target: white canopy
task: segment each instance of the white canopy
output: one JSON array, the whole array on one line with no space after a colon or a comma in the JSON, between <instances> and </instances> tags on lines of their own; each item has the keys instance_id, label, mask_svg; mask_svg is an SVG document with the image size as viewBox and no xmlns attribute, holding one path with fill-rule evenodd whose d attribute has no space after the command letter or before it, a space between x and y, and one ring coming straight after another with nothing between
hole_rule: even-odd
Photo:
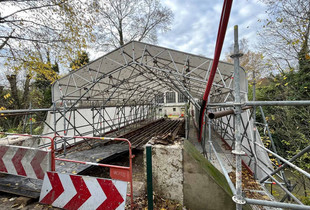
<instances>
[{"instance_id":1,"label":"white canopy","mask_svg":"<svg viewBox=\"0 0 310 210\"><path fill-rule=\"evenodd\" d=\"M193 102L195 98L201 99L204 92L213 60L209 58L182 52L153 45L134 41L133 41L93 61L88 64L56 81L53 85L53 100L58 106L64 100L68 104L99 106L107 106L141 104L155 103L155 97L169 90L173 90L181 93ZM232 100L233 80L233 65L225 62L219 62L217 73L214 80L213 87L211 91L211 102L223 102ZM244 101L247 90L246 72L240 67L240 76L241 90Z\"/></svg>"}]
</instances>

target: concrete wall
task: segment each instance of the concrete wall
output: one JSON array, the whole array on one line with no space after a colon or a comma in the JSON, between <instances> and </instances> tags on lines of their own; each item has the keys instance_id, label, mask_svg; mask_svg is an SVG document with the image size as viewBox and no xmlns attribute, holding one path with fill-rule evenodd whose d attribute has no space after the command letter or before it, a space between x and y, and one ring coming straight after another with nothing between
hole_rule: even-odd
<instances>
[{"instance_id":1,"label":"concrete wall","mask_svg":"<svg viewBox=\"0 0 310 210\"><path fill-rule=\"evenodd\" d=\"M189 208L193 210L197 209L220 210L224 209L227 210L231 209L231 210L235 209L235 205L231 198L232 194L230 190L226 185L226 181L222 174L214 167L207 161L204 161L205 159L194 147L190 142L186 141L185 143L184 160L184 204Z\"/></svg>"},{"instance_id":2,"label":"concrete wall","mask_svg":"<svg viewBox=\"0 0 310 210\"><path fill-rule=\"evenodd\" d=\"M41 138L32 137L24 136L9 135L9 136L2 138L0 138L0 145L8 145L23 146L28 147L37 148L41 141Z\"/></svg>"},{"instance_id":3,"label":"concrete wall","mask_svg":"<svg viewBox=\"0 0 310 210\"><path fill-rule=\"evenodd\" d=\"M235 210L235 204L232 199L232 193L226 180L223 174L219 171L207 160L199 152L187 139L183 142L172 145L152 145L152 155L153 185L154 193L164 198L174 200L184 205L189 209L194 210L199 210L203 209L212 210ZM242 209L251 209L247 204Z\"/></svg>"},{"instance_id":4,"label":"concrete wall","mask_svg":"<svg viewBox=\"0 0 310 210\"><path fill-rule=\"evenodd\" d=\"M177 143L173 145L152 145L152 157L153 183L153 187L155 194L168 199L176 201L181 204L183 204L183 144Z\"/></svg>"},{"instance_id":5,"label":"concrete wall","mask_svg":"<svg viewBox=\"0 0 310 210\"><path fill-rule=\"evenodd\" d=\"M235 210L235 204L232 199L232 193L226 180L223 174L214 167L209 161L205 159L195 147L189 141L185 140L184 145L184 205L192 210L199 210L203 209L214 210ZM251 209L248 205L244 205L243 209Z\"/></svg>"}]
</instances>

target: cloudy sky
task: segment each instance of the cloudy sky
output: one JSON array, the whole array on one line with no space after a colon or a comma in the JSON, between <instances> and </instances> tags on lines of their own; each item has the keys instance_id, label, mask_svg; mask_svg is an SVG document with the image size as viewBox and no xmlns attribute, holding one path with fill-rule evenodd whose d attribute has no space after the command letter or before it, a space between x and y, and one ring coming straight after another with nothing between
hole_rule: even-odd
<instances>
[{"instance_id":1,"label":"cloudy sky","mask_svg":"<svg viewBox=\"0 0 310 210\"><path fill-rule=\"evenodd\" d=\"M223 3L224 0L161 0L162 4L170 8L174 14L174 19L170 31L159 35L158 45L169 48L213 58L214 51L218 27ZM257 32L261 27L261 23L257 21L266 19L265 9L265 5L258 0L235 0L233 4L228 27L223 47L221 59L223 59L225 54L229 51L229 47L233 44L233 25L239 25L239 38L246 38L249 42L250 46L254 51L257 40ZM104 54L104 52L99 53L93 49L88 49L91 60L92 60ZM0 68L0 86L6 81L3 69Z\"/></svg>"},{"instance_id":2,"label":"cloudy sky","mask_svg":"<svg viewBox=\"0 0 310 210\"><path fill-rule=\"evenodd\" d=\"M214 51L218 27L223 3L223 0L190 0L186 1L182 0L165 0L161 2L174 12L174 20L170 31L160 35L158 45L183 51L202 55L213 58ZM233 25L239 25L239 38L245 38L249 41L250 47L254 48L257 41L257 32L261 26L259 20L266 19L265 10L265 5L257 0L235 0L233 3L232 9L223 48L222 55L226 52L233 42Z\"/></svg>"}]
</instances>

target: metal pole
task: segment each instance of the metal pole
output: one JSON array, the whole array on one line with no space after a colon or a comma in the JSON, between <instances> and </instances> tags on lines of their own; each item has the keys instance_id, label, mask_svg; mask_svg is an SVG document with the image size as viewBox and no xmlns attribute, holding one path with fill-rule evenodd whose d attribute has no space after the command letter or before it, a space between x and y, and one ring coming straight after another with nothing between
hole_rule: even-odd
<instances>
[{"instance_id":1,"label":"metal pole","mask_svg":"<svg viewBox=\"0 0 310 210\"><path fill-rule=\"evenodd\" d=\"M212 152L211 147L212 143L211 128L211 122L212 122L210 118L208 118L208 134L209 150L209 161L211 161L212 156ZM211 111L210 110L212 109L208 106L207 105L207 110ZM209 94L208 101L210 101L210 96Z\"/></svg>"},{"instance_id":2,"label":"metal pole","mask_svg":"<svg viewBox=\"0 0 310 210\"><path fill-rule=\"evenodd\" d=\"M298 170L298 171L306 176L310 179L310 174L304 170L300 168L288 161L277 154L268 149L263 146L262 146L257 143L255 144L257 145L261 148L265 150L281 160L281 161L285 163L294 169Z\"/></svg>"},{"instance_id":3,"label":"metal pole","mask_svg":"<svg viewBox=\"0 0 310 210\"><path fill-rule=\"evenodd\" d=\"M244 155L244 152L242 151L241 138L241 132L242 126L241 121L241 101L240 92L239 63L239 57L241 57L241 54L239 54L238 33L238 27L236 24L234 27L234 55L232 56L234 59L234 89L235 103L236 103L240 104L235 106L236 111L235 116L236 121L235 130L235 150L231 151L236 155L236 194L232 197L233 200L236 204L236 208L237 210L241 210L242 209L242 205L246 203L242 196L242 162L241 155Z\"/></svg>"},{"instance_id":4,"label":"metal pole","mask_svg":"<svg viewBox=\"0 0 310 210\"><path fill-rule=\"evenodd\" d=\"M294 156L290 159L287 161L292 162L296 160L296 159L300 157L307 152L310 151L310 145L309 145L296 155ZM280 171L284 169L289 165L285 163L284 164L271 173L270 175L273 175ZM266 181L267 180L269 176L268 176L264 177L264 178L260 180L260 183L262 183Z\"/></svg>"},{"instance_id":5,"label":"metal pole","mask_svg":"<svg viewBox=\"0 0 310 210\"><path fill-rule=\"evenodd\" d=\"M189 116L188 109L188 99L187 102L185 105L185 138L188 139L188 114Z\"/></svg>"},{"instance_id":6,"label":"metal pole","mask_svg":"<svg viewBox=\"0 0 310 210\"><path fill-rule=\"evenodd\" d=\"M152 177L152 145L148 144L146 146L146 162L147 168L146 166L147 172L147 190L148 206L148 210L153 210L153 194Z\"/></svg>"},{"instance_id":7,"label":"metal pole","mask_svg":"<svg viewBox=\"0 0 310 210\"><path fill-rule=\"evenodd\" d=\"M66 130L66 106L64 101L62 101L63 109L63 113L64 123L63 121L64 125L64 136L66 136L67 135Z\"/></svg>"},{"instance_id":8,"label":"metal pole","mask_svg":"<svg viewBox=\"0 0 310 210\"><path fill-rule=\"evenodd\" d=\"M57 119L56 112L56 103L57 102L53 101L53 108L54 122L54 136L58 135L57 134L57 120L56 117ZM55 139L54 144L54 149L57 150L57 144Z\"/></svg>"},{"instance_id":9,"label":"metal pole","mask_svg":"<svg viewBox=\"0 0 310 210\"><path fill-rule=\"evenodd\" d=\"M204 118L203 133L203 137L201 143L201 145L203 150L203 154L206 158L208 154L207 155L206 149L206 147L205 149L206 145L205 143L207 139L207 131L206 133L207 129L207 125L206 124L207 120L207 116L205 113Z\"/></svg>"},{"instance_id":10,"label":"metal pole","mask_svg":"<svg viewBox=\"0 0 310 210\"><path fill-rule=\"evenodd\" d=\"M76 111L77 110L73 109L73 124L74 128L73 131L73 135L76 136L76 113L75 115ZM74 143L76 143L76 139L74 139Z\"/></svg>"},{"instance_id":11,"label":"metal pole","mask_svg":"<svg viewBox=\"0 0 310 210\"><path fill-rule=\"evenodd\" d=\"M310 208L310 206L303 205L303 206L298 204L284 203L272 201L263 200L259 200L246 198L245 199L248 204L261 205L266 206L270 206L280 208L298 209L305 210L309 210Z\"/></svg>"},{"instance_id":12,"label":"metal pole","mask_svg":"<svg viewBox=\"0 0 310 210\"><path fill-rule=\"evenodd\" d=\"M254 179L257 179L257 159L256 146L255 142L256 144L256 135L257 131L256 122L256 107L254 104L253 109L253 134L254 150ZM257 100L256 99L256 80L255 69L253 72L253 101Z\"/></svg>"},{"instance_id":13,"label":"metal pole","mask_svg":"<svg viewBox=\"0 0 310 210\"><path fill-rule=\"evenodd\" d=\"M103 125L103 131L102 136L106 135L105 134L105 125L106 127L105 123L106 125L105 121L106 122L104 114L105 110L105 107L102 107L102 111Z\"/></svg>"},{"instance_id":14,"label":"metal pole","mask_svg":"<svg viewBox=\"0 0 310 210\"><path fill-rule=\"evenodd\" d=\"M297 101L249 101L241 103L232 102L220 103L210 103L209 106L215 107L219 106L224 107L232 107L237 105L246 106L309 106L310 104L310 100L301 100Z\"/></svg>"},{"instance_id":15,"label":"metal pole","mask_svg":"<svg viewBox=\"0 0 310 210\"><path fill-rule=\"evenodd\" d=\"M225 177L227 182L229 185L230 189L231 189L233 194L236 194L236 190L228 174L228 173L223 164L222 161L218 155L211 141L210 144L210 149L212 149L213 150L216 157L219 163Z\"/></svg>"},{"instance_id":16,"label":"metal pole","mask_svg":"<svg viewBox=\"0 0 310 210\"><path fill-rule=\"evenodd\" d=\"M286 192L286 195L288 195L294 199L294 202L295 200L298 204L303 205L304 205L301 201L294 196L289 190L282 186L280 182L275 178L269 174L268 173L263 167L259 167L267 174L268 174L268 175L281 189ZM273 185L272 183L271 186ZM272 193L272 188L271 191Z\"/></svg>"},{"instance_id":17,"label":"metal pole","mask_svg":"<svg viewBox=\"0 0 310 210\"><path fill-rule=\"evenodd\" d=\"M268 136L271 142L271 146L272 146L274 152L277 153L278 153L272 137L268 124L265 117L264 112L261 106L259 106L263 121L267 130ZM287 188L288 186L288 185L286 177L284 171L280 171L281 176L282 174L283 179L286 184ZM276 158L278 163L281 164L281 160L280 162L279 158ZM256 147L255 143L254 141L254 144Z\"/></svg>"},{"instance_id":18,"label":"metal pole","mask_svg":"<svg viewBox=\"0 0 310 210\"><path fill-rule=\"evenodd\" d=\"M211 129L211 125L212 121L209 117L208 122L208 132L209 130L208 134L209 146L209 161L211 161L212 155L211 145L212 145Z\"/></svg>"},{"instance_id":19,"label":"metal pole","mask_svg":"<svg viewBox=\"0 0 310 210\"><path fill-rule=\"evenodd\" d=\"M30 114L30 133L32 136L32 114ZM30 101L30 110L32 108L32 104Z\"/></svg>"},{"instance_id":20,"label":"metal pole","mask_svg":"<svg viewBox=\"0 0 310 210\"><path fill-rule=\"evenodd\" d=\"M214 112L210 112L208 113L208 117L211 119L215 119L224 117L230 115L234 114L235 112L235 110L233 109L229 109L231 110L226 110ZM253 108L250 106L245 106L241 108L243 109L241 110L245 110Z\"/></svg>"},{"instance_id":21,"label":"metal pole","mask_svg":"<svg viewBox=\"0 0 310 210\"><path fill-rule=\"evenodd\" d=\"M92 131L93 137L95 137L95 126L94 128L95 122L93 121L95 121L94 117L95 119L94 112L94 107L91 108L92 114L92 122L93 126Z\"/></svg>"}]
</instances>

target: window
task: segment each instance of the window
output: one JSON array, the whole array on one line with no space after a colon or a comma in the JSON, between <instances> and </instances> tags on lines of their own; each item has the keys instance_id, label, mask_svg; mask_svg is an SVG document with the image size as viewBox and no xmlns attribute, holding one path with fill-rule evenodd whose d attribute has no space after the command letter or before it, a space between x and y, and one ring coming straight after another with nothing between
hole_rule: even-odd
<instances>
[{"instance_id":1,"label":"window","mask_svg":"<svg viewBox=\"0 0 310 210\"><path fill-rule=\"evenodd\" d=\"M157 94L155 97L156 103L164 103L164 95L162 92L161 94Z\"/></svg>"},{"instance_id":2,"label":"window","mask_svg":"<svg viewBox=\"0 0 310 210\"><path fill-rule=\"evenodd\" d=\"M159 108L159 112L162 112L162 110L163 109Z\"/></svg>"},{"instance_id":3,"label":"window","mask_svg":"<svg viewBox=\"0 0 310 210\"><path fill-rule=\"evenodd\" d=\"M173 112L177 111L176 110L176 108L173 108Z\"/></svg>"},{"instance_id":4,"label":"window","mask_svg":"<svg viewBox=\"0 0 310 210\"><path fill-rule=\"evenodd\" d=\"M178 95L178 103L186 103L187 101L187 100L186 96L179 92Z\"/></svg>"},{"instance_id":5,"label":"window","mask_svg":"<svg viewBox=\"0 0 310 210\"><path fill-rule=\"evenodd\" d=\"M166 92L166 103L176 103L176 97L175 92Z\"/></svg>"}]
</instances>

